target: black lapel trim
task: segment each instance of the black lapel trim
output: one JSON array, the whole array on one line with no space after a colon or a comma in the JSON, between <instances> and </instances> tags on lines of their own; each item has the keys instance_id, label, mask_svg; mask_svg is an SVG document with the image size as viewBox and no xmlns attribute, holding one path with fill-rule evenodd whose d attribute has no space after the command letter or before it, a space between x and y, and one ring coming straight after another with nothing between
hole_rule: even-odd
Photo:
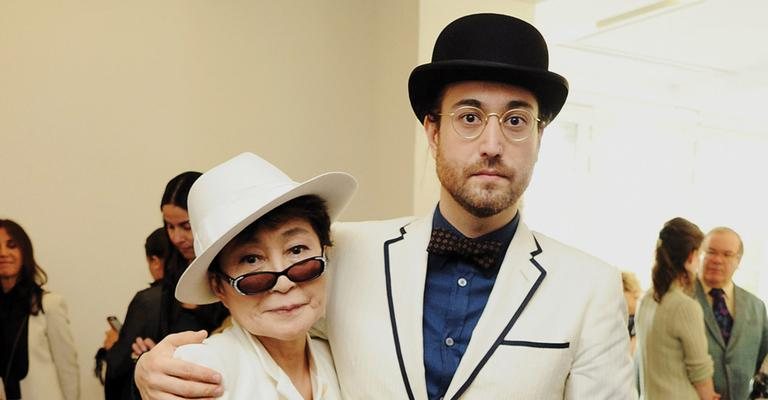
<instances>
[{"instance_id":1,"label":"black lapel trim","mask_svg":"<svg viewBox=\"0 0 768 400\"><path fill-rule=\"evenodd\" d=\"M386 241L384 243L384 256L385 274L387 297L389 312L397 358L403 381L409 399L413 400L414 396L405 367L400 343L395 314L391 282L389 255L389 248L390 244L400 241L406 232L404 227L400 227L400 236Z\"/></svg>"},{"instance_id":2,"label":"black lapel trim","mask_svg":"<svg viewBox=\"0 0 768 400\"><path fill-rule=\"evenodd\" d=\"M540 271L540 275L511 319L488 351L475 368L463 385L458 389L456 393L451 399L454 400L460 398L470 385L499 346L503 344L504 338L514 325L521 314L528 304L542 282L546 276L546 272L542 266L533 258L538 255L543 251L535 236L533 238L536 245L537 249L530 253L531 257L530 262Z\"/></svg>"},{"instance_id":3,"label":"black lapel trim","mask_svg":"<svg viewBox=\"0 0 768 400\"><path fill-rule=\"evenodd\" d=\"M548 342L542 342L520 341L511 341L503 340L500 345L511 346L515 346L528 347L539 348L560 349L564 349L569 348L569 342L556 343Z\"/></svg>"}]
</instances>

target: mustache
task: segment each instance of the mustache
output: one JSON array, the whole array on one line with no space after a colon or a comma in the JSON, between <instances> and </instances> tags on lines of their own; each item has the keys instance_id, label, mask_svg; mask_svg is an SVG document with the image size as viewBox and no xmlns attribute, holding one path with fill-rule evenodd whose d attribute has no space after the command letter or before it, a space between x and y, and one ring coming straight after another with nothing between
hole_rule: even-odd
<instances>
[{"instance_id":1,"label":"mustache","mask_svg":"<svg viewBox=\"0 0 768 400\"><path fill-rule=\"evenodd\" d=\"M464 168L465 175L467 176L474 175L484 170L491 169L495 170L497 173L506 177L510 177L514 175L513 171L509 170L501 161L501 159L497 157L491 158L486 158L479 161L471 165Z\"/></svg>"}]
</instances>

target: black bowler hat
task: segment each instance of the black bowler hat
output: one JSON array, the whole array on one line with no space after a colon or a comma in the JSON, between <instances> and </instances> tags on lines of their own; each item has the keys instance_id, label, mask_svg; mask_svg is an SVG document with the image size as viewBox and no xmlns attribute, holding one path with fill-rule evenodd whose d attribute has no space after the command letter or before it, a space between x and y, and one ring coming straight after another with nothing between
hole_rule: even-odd
<instances>
[{"instance_id":1,"label":"black bowler hat","mask_svg":"<svg viewBox=\"0 0 768 400\"><path fill-rule=\"evenodd\" d=\"M524 21L510 16L497 14L475 14L459 18L445 27L436 40L431 63L420 65L413 70L409 79L409 95L412 107L421 123L445 85L455 82L473 80L507 83L528 89L535 95L539 104L540 115L551 120L560 112L568 93L568 83L565 78L548 70L548 50L545 40L536 28Z\"/></svg>"}]
</instances>

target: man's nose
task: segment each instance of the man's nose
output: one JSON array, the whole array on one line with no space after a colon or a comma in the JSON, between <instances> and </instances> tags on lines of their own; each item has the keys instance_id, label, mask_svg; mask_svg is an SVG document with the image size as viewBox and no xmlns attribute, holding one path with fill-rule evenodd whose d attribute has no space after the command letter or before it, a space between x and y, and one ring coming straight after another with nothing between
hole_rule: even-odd
<instances>
[{"instance_id":1,"label":"man's nose","mask_svg":"<svg viewBox=\"0 0 768 400\"><path fill-rule=\"evenodd\" d=\"M503 151L504 134L500 126L499 121L501 117L497 113L492 113L487 116L486 124L483 131L479 139L481 148L482 155L489 157L494 157L500 155Z\"/></svg>"}]
</instances>

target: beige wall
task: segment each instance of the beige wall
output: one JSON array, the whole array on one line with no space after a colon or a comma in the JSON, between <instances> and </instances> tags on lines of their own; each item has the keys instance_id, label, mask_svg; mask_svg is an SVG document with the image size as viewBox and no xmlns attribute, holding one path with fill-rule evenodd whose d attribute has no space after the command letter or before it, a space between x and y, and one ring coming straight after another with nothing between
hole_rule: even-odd
<instances>
[{"instance_id":1,"label":"beige wall","mask_svg":"<svg viewBox=\"0 0 768 400\"><path fill-rule=\"evenodd\" d=\"M385 218L413 213L413 118L407 100L406 80L418 56L418 3L409 1L187 1L111 1L41 2L3 0L0 9L0 217L15 219L29 231L40 263L50 275L49 289L63 294L69 303L71 320L79 351L84 399L99 399L102 391L92 374L93 356L102 341L106 315L115 314L122 319L130 297L148 281L141 244L148 233L160 224L159 201L165 182L180 171L206 169L242 151L253 151L274 162L295 178L304 179L326 170L346 170L358 177L361 189L343 219Z\"/></svg>"}]
</instances>

